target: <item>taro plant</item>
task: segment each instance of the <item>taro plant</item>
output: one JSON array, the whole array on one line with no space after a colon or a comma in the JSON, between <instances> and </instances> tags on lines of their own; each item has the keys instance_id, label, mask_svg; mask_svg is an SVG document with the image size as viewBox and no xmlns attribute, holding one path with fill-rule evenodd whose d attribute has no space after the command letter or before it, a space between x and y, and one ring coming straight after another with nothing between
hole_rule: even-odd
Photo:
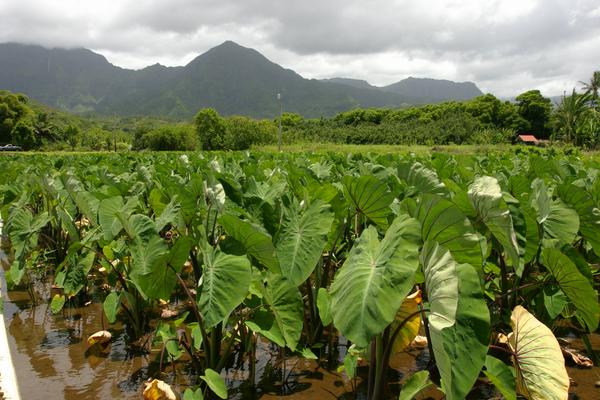
<instances>
[{"instance_id":1,"label":"taro plant","mask_svg":"<svg viewBox=\"0 0 600 400\"><path fill-rule=\"evenodd\" d=\"M32 271L43 271L63 293L52 300L52 311L59 312L70 300L85 296L89 289L106 293L103 306L108 322L125 321L131 339L144 338L154 326L154 345L161 347L160 368L189 359L195 374L183 398L227 397L227 388L220 375L224 369L249 363L248 384L257 385L258 342L269 342L277 349L277 373L283 386L293 375L289 357L322 359L322 348L328 349L329 367L338 367L338 349L342 348L342 366L356 392L364 379L367 399L387 398L391 392L387 381L390 358L407 348L418 333L426 335L429 359L426 370L416 372L403 381L399 398L408 400L425 388L437 387L449 400L467 397L483 373L505 398L566 398L569 384L559 345L553 333L566 329L581 336L593 356L588 335L598 330L597 266L600 262L600 165L596 159L583 159L538 150L465 156L436 153L431 155L321 154L272 155L255 153L86 156L43 159L0 160L11 172L0 178L0 210L15 258L8 276L15 282L36 279ZM163 385L153 381L147 393L155 393ZM21 181L14 179L25 171L31 176Z\"/></svg>"}]
</instances>

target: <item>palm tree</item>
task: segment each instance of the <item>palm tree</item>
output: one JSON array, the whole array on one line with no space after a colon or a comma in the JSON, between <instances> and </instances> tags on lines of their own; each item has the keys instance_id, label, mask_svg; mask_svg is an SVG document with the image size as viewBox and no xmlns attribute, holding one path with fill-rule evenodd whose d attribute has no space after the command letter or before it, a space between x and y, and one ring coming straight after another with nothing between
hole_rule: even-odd
<instances>
[{"instance_id":1,"label":"palm tree","mask_svg":"<svg viewBox=\"0 0 600 400\"><path fill-rule=\"evenodd\" d=\"M556 110L556 116L559 130L562 132L565 141L574 143L576 145L582 145L583 139L581 136L583 124L588 116L589 110L588 106L591 98L591 94L587 92L583 94L578 94L574 88L571 96L564 95L562 101Z\"/></svg>"},{"instance_id":2,"label":"palm tree","mask_svg":"<svg viewBox=\"0 0 600 400\"><path fill-rule=\"evenodd\" d=\"M590 100L596 105L599 98L600 84L600 71L595 71L592 76L589 83L583 82L579 82L583 84L583 88L586 93L591 95Z\"/></svg>"}]
</instances>

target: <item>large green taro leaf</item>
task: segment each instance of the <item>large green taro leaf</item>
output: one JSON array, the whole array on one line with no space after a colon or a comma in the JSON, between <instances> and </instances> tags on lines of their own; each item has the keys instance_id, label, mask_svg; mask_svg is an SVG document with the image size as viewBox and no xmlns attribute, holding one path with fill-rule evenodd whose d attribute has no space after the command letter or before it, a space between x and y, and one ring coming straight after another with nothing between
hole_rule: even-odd
<instances>
[{"instance_id":1,"label":"large green taro leaf","mask_svg":"<svg viewBox=\"0 0 600 400\"><path fill-rule=\"evenodd\" d=\"M417 253L419 240L419 225L417 221L405 215L400 215L394 221L387 231L384 238L380 243L376 228L371 226L364 231L351 250L346 260L335 278L331 287L331 311L334 323L341 333L360 347L366 347L374 335L382 332L393 320L402 302L414 284L414 275L418 265Z\"/></svg>"},{"instance_id":2,"label":"large green taro leaf","mask_svg":"<svg viewBox=\"0 0 600 400\"><path fill-rule=\"evenodd\" d=\"M158 234L158 231L154 222L148 216L141 214L135 214L125 219L121 214L118 217L126 233L132 241L146 242Z\"/></svg>"},{"instance_id":3,"label":"large green taro leaf","mask_svg":"<svg viewBox=\"0 0 600 400\"><path fill-rule=\"evenodd\" d=\"M117 196L102 200L99 205L98 212L98 219L103 231L105 241L106 240L112 240L123 228L122 221L130 216L137 206L138 202L137 197L130 197L126 204L121 196Z\"/></svg>"},{"instance_id":4,"label":"large green taro leaf","mask_svg":"<svg viewBox=\"0 0 600 400\"><path fill-rule=\"evenodd\" d=\"M295 351L302 332L304 311L304 305L301 294L297 287L289 280L279 274L270 274L267 280L267 284L264 293L265 299L270 307L275 319L276 324L284 339L286 344L291 350Z\"/></svg>"},{"instance_id":5,"label":"large green taro leaf","mask_svg":"<svg viewBox=\"0 0 600 400\"><path fill-rule=\"evenodd\" d=\"M569 381L561 349L556 339L548 327L543 324L521 306L517 306L513 311L511 317L511 323L513 331L509 336L509 343L514 353L513 361L515 365L517 378L516 385L517 393L529 400L566 400L568 397Z\"/></svg>"},{"instance_id":6,"label":"large green taro leaf","mask_svg":"<svg viewBox=\"0 0 600 400\"><path fill-rule=\"evenodd\" d=\"M176 283L176 278L175 274L169 267L167 263L167 259L169 252L167 246L164 241L160 236L156 235L151 237L148 241L137 240L131 246L132 266L128 276L145 298L169 300Z\"/></svg>"},{"instance_id":7,"label":"large green taro leaf","mask_svg":"<svg viewBox=\"0 0 600 400\"><path fill-rule=\"evenodd\" d=\"M592 247L596 255L600 256L600 210L591 195L583 188L571 184L569 185L560 185L558 192L560 197L567 205L576 210L580 218L580 230L581 234Z\"/></svg>"},{"instance_id":8,"label":"large green taro leaf","mask_svg":"<svg viewBox=\"0 0 600 400\"><path fill-rule=\"evenodd\" d=\"M92 267L95 260L95 256L94 252L90 252L78 258L77 255L69 256L62 265L64 269L62 270L56 275L55 282L59 287L62 287L67 298L71 298L80 292L87 285L87 276Z\"/></svg>"},{"instance_id":9,"label":"large green taro leaf","mask_svg":"<svg viewBox=\"0 0 600 400\"><path fill-rule=\"evenodd\" d=\"M390 205L394 199L393 195L389 190L386 184L372 176L366 175L358 178L347 176L343 179L344 194L356 212L364 215L374 223L383 228L388 226L387 218L391 212Z\"/></svg>"},{"instance_id":10,"label":"large green taro leaf","mask_svg":"<svg viewBox=\"0 0 600 400\"><path fill-rule=\"evenodd\" d=\"M448 195L448 190L443 182L441 182L436 172L425 167L420 162L412 162L414 163L400 165L398 169L398 177L406 183L405 196L408 197L425 193L430 193L442 195Z\"/></svg>"},{"instance_id":11,"label":"large green taro leaf","mask_svg":"<svg viewBox=\"0 0 600 400\"><path fill-rule=\"evenodd\" d=\"M247 186L243 195L245 197L258 199L262 202L266 202L272 206L274 206L277 200L281 199L287 188L287 182L284 180L274 178L263 182L257 182L255 178L252 175L248 180Z\"/></svg>"},{"instance_id":12,"label":"large green taro leaf","mask_svg":"<svg viewBox=\"0 0 600 400\"><path fill-rule=\"evenodd\" d=\"M100 201L91 193L85 191L75 192L70 191L72 198L80 212L87 218L91 225L95 227L98 223L98 210Z\"/></svg>"},{"instance_id":13,"label":"large green taro leaf","mask_svg":"<svg viewBox=\"0 0 600 400\"><path fill-rule=\"evenodd\" d=\"M520 253L524 264L529 263L534 260L537 255L540 244L540 234L539 225L537 221L537 215L535 210L527 204L514 202L516 203L508 205L513 219L513 223L517 237L517 241L519 245ZM517 273L521 273L523 271L517 271Z\"/></svg>"},{"instance_id":14,"label":"large green taro leaf","mask_svg":"<svg viewBox=\"0 0 600 400\"><path fill-rule=\"evenodd\" d=\"M244 323L254 332L262 335L270 341L282 347L285 347L286 342L273 314L267 310L259 309L254 314L253 318Z\"/></svg>"},{"instance_id":15,"label":"large green taro leaf","mask_svg":"<svg viewBox=\"0 0 600 400\"><path fill-rule=\"evenodd\" d=\"M421 237L423 241L433 240L447 248L457 262L470 264L478 268L482 266L484 255L484 241L475 231L469 220L456 205L449 201L436 195L425 194L415 201L411 199L406 202L410 215L421 222Z\"/></svg>"},{"instance_id":16,"label":"large green taro leaf","mask_svg":"<svg viewBox=\"0 0 600 400\"><path fill-rule=\"evenodd\" d=\"M457 265L448 250L434 242L429 241L425 243L421 253L421 259L430 311L428 320L432 346L437 367L440 373L442 388L448 399L464 399L479 375L488 350L490 325L489 312L485 302L479 276L475 269L469 264Z\"/></svg>"},{"instance_id":17,"label":"large green taro leaf","mask_svg":"<svg viewBox=\"0 0 600 400\"><path fill-rule=\"evenodd\" d=\"M505 252L512 262L513 267L517 269L519 265L519 249L511 215L507 205L504 200L501 189L496 178L487 176L477 177L470 187L468 193L469 198L479 217L502 246Z\"/></svg>"},{"instance_id":18,"label":"large green taro leaf","mask_svg":"<svg viewBox=\"0 0 600 400\"><path fill-rule=\"evenodd\" d=\"M271 236L249 222L240 219L230 215L224 215L219 218L219 222L230 236L241 244L246 250L248 254L252 256L272 272L277 273L281 272L275 249Z\"/></svg>"},{"instance_id":19,"label":"large green taro leaf","mask_svg":"<svg viewBox=\"0 0 600 400\"><path fill-rule=\"evenodd\" d=\"M579 230L579 217L576 211L568 207L560 199L552 200L548 192L549 192L543 181L537 179L532 182L532 189L531 204L537 212L537 218L538 222L543 228L543 239L548 240L554 240L564 244L571 244L574 240Z\"/></svg>"},{"instance_id":20,"label":"large green taro leaf","mask_svg":"<svg viewBox=\"0 0 600 400\"><path fill-rule=\"evenodd\" d=\"M178 200L178 196L176 195L170 200L171 201L160 210L160 214L155 211L155 220L156 230L160 231L170 224L174 225L180 216L180 204Z\"/></svg>"},{"instance_id":21,"label":"large green taro leaf","mask_svg":"<svg viewBox=\"0 0 600 400\"><path fill-rule=\"evenodd\" d=\"M202 247L203 267L203 272L199 294L198 307L203 316L207 328L215 326L230 314L245 298L252 278L250 262L247 257L230 255L213 248L207 244Z\"/></svg>"},{"instance_id":22,"label":"large green taro leaf","mask_svg":"<svg viewBox=\"0 0 600 400\"><path fill-rule=\"evenodd\" d=\"M330 206L320 201L315 201L309 205L306 210L299 212L293 212L299 210L292 210L287 220L283 223L276 250L282 273L296 285L300 285L310 276L316 265L326 244L328 236L334 216L329 210Z\"/></svg>"},{"instance_id":23,"label":"large green taro leaf","mask_svg":"<svg viewBox=\"0 0 600 400\"><path fill-rule=\"evenodd\" d=\"M589 280L583 275L579 271L574 263L557 249L544 249L542 253L543 264L551 273L556 280L560 288L577 309L582 318L585 322L590 332L594 332L598 326L600 315L600 306L598 303L598 297Z\"/></svg>"},{"instance_id":24,"label":"large green taro leaf","mask_svg":"<svg viewBox=\"0 0 600 400\"><path fill-rule=\"evenodd\" d=\"M9 217L6 228L11 240L15 253L15 258L20 259L27 254L37 246L40 230L50 222L50 216L45 212L35 216L27 209L23 209L19 208L14 210Z\"/></svg>"},{"instance_id":25,"label":"large green taro leaf","mask_svg":"<svg viewBox=\"0 0 600 400\"><path fill-rule=\"evenodd\" d=\"M550 202L549 210L549 214L542 224L544 231L544 239L557 239L560 243L569 244L573 243L579 230L579 218L576 211L568 207L561 200L554 200Z\"/></svg>"},{"instance_id":26,"label":"large green taro leaf","mask_svg":"<svg viewBox=\"0 0 600 400\"><path fill-rule=\"evenodd\" d=\"M127 219L122 221L126 231L131 240L130 248L132 260L132 264L129 277L145 298L169 300L177 281L175 273L180 271L188 257L190 244L186 238L180 238L170 250L166 243L158 234L154 221L145 215L137 214Z\"/></svg>"}]
</instances>

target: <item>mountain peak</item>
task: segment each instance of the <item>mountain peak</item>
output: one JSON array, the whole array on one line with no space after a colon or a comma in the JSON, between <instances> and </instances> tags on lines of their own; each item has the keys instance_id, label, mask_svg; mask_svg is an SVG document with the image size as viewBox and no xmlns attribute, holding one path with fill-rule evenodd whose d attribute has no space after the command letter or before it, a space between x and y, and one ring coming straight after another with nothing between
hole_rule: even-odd
<instances>
[{"instance_id":1,"label":"mountain peak","mask_svg":"<svg viewBox=\"0 0 600 400\"><path fill-rule=\"evenodd\" d=\"M235 42L231 40L227 40L215 47L236 47L241 48L244 47Z\"/></svg>"},{"instance_id":2,"label":"mountain peak","mask_svg":"<svg viewBox=\"0 0 600 400\"><path fill-rule=\"evenodd\" d=\"M196 67L199 65L211 64L217 69L223 68L227 65L245 66L260 64L261 65L272 64L268 59L255 49L244 47L233 41L227 40L219 45L210 49L204 53L198 56L189 63L187 67Z\"/></svg>"},{"instance_id":3,"label":"mountain peak","mask_svg":"<svg viewBox=\"0 0 600 400\"><path fill-rule=\"evenodd\" d=\"M233 41L229 40L228 40L208 50L208 52L220 51L239 52L248 51L252 51L256 52L256 51L250 48L245 47Z\"/></svg>"}]
</instances>

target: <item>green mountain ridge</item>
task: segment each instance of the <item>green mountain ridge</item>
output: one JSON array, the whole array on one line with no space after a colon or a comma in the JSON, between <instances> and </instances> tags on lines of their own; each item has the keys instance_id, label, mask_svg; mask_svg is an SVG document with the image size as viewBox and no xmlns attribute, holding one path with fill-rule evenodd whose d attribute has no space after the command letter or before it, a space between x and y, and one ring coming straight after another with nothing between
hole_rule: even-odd
<instances>
[{"instance_id":1,"label":"green mountain ridge","mask_svg":"<svg viewBox=\"0 0 600 400\"><path fill-rule=\"evenodd\" d=\"M185 66L168 67L157 64L136 71L113 66L104 56L83 48L71 49L54 48L48 49L40 46L11 43L0 44L0 89L23 93L40 102L69 112L108 115L147 115L186 118L192 116L201 108L212 107L225 116L236 114L262 118L273 118L280 110L275 94L282 93L283 110L311 117L329 116L357 107L397 107L409 104L421 104L472 98L482 94L474 84L410 78L409 84L401 82L382 88L371 86L365 80L359 85L337 78L325 80L306 79L295 72L270 61L256 50L243 47L231 41L227 41L197 57Z\"/></svg>"}]
</instances>

